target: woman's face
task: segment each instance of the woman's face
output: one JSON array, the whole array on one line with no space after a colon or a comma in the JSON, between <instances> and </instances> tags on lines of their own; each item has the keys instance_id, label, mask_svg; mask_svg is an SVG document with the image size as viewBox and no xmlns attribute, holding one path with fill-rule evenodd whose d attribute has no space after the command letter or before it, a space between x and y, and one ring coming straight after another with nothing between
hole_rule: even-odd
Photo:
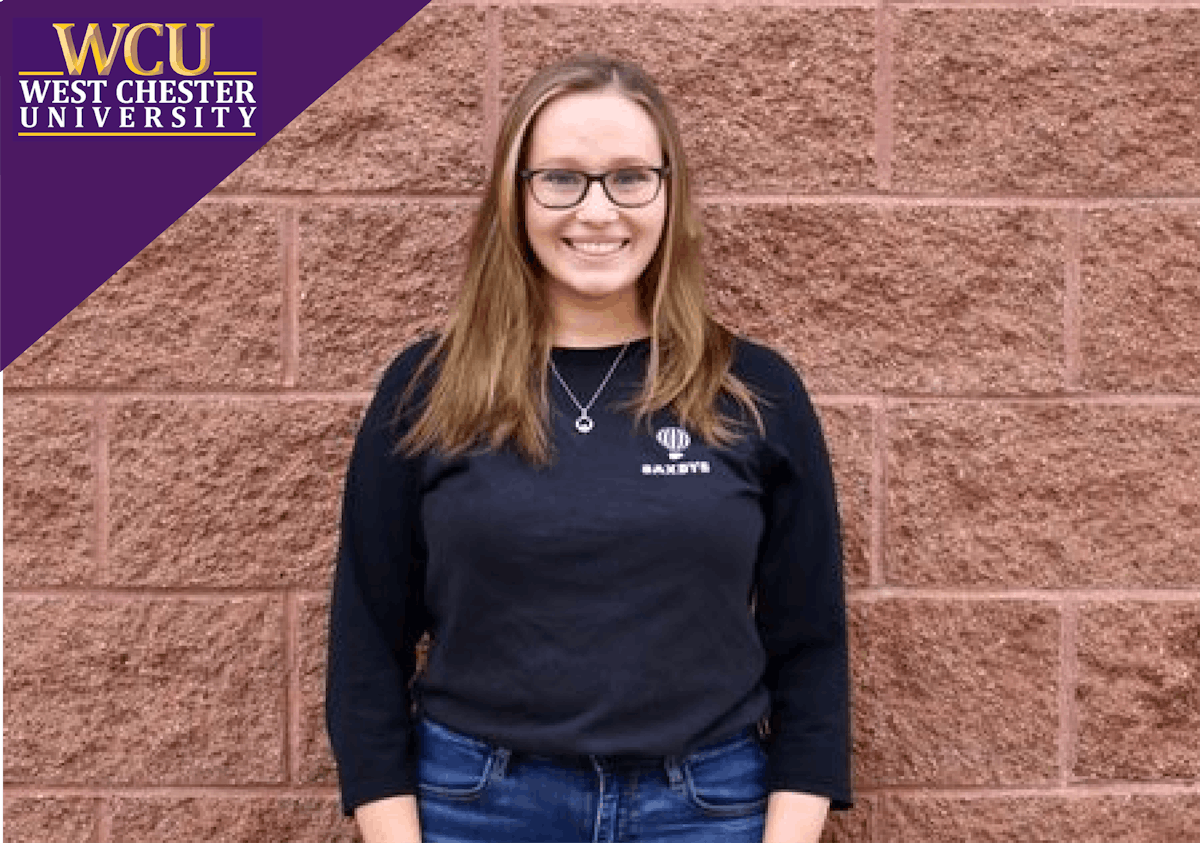
<instances>
[{"instance_id":1,"label":"woman's face","mask_svg":"<svg viewBox=\"0 0 1200 843\"><path fill-rule=\"evenodd\" d=\"M528 182L524 187L524 212L528 242L543 268L551 307L559 314L570 308L636 313L637 282L658 248L666 220L667 192L666 182L648 205L632 208L618 206L609 199L600 183L592 181L584 198L570 209L546 208L534 198ZM616 91L565 94L544 106L529 131L525 170L560 169L599 174L627 167L664 166L663 153L653 121L643 107Z\"/></svg>"}]
</instances>

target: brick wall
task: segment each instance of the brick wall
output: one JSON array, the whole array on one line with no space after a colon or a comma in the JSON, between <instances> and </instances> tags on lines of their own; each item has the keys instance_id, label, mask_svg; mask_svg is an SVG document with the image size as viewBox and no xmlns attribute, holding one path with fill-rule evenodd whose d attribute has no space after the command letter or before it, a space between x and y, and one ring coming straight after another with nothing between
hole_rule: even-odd
<instances>
[{"instance_id":1,"label":"brick wall","mask_svg":"<svg viewBox=\"0 0 1200 843\"><path fill-rule=\"evenodd\" d=\"M786 349L816 395L833 450L844 512L853 635L857 809L833 822L827 840L869 843L1177 843L1200 839L1200 47L1200 6L1193 2L1083 4L848 2L722 2L703 5L434 4L391 39L5 371L5 839L41 843L354 840L340 817L321 720L324 623L340 481L355 425L380 368L399 346L445 314L501 108L533 67L584 46L640 59L676 102L700 187L715 305L728 323Z\"/></svg>"}]
</instances>

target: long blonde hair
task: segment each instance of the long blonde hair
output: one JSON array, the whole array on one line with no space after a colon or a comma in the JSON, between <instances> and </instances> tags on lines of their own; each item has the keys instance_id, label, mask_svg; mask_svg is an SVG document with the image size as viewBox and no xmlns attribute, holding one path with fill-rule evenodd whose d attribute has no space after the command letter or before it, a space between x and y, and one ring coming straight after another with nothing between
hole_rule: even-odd
<instances>
[{"instance_id":1,"label":"long blonde hair","mask_svg":"<svg viewBox=\"0 0 1200 843\"><path fill-rule=\"evenodd\" d=\"M583 55L544 69L527 82L510 106L500 129L489 185L475 220L464 281L456 307L404 395L412 400L421 374L434 373L419 414L400 445L409 455L431 449L452 456L478 448L497 449L510 441L529 462L543 466L553 458L548 428L547 371L551 348L551 317L544 284L526 237L518 177L531 124L550 100L572 93L614 90L643 106L655 124L669 169L666 222L660 244L638 283L639 306L649 319L651 335L648 369L641 391L628 408L639 423L668 406L682 425L698 434L708 444L729 444L737 438L746 418L763 427L754 394L730 371L733 341L731 333L713 319L705 302L703 272L699 253L700 227L691 202L691 187L677 125L660 91L640 68L626 61ZM741 409L734 416L716 406L723 393Z\"/></svg>"}]
</instances>

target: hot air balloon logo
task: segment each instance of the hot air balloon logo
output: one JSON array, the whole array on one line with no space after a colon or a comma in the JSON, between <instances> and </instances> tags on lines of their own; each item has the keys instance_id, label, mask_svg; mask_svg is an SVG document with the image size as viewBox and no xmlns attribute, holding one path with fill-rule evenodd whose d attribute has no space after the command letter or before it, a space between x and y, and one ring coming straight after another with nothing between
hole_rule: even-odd
<instances>
[{"instance_id":1,"label":"hot air balloon logo","mask_svg":"<svg viewBox=\"0 0 1200 843\"><path fill-rule=\"evenodd\" d=\"M689 445L691 441L689 434L683 429L678 427L666 427L659 430L656 436L656 441L667 450L671 460L679 460L684 456L683 452Z\"/></svg>"}]
</instances>

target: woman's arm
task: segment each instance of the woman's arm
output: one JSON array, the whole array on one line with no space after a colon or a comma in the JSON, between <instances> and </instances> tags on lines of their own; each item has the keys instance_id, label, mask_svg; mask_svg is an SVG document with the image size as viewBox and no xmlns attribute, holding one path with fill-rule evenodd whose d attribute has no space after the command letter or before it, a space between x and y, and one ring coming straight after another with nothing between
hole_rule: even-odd
<instances>
[{"instance_id":1,"label":"woman's arm","mask_svg":"<svg viewBox=\"0 0 1200 843\"><path fill-rule=\"evenodd\" d=\"M847 628L838 513L829 457L816 413L797 375L782 357L763 350L748 356L744 366L752 386L771 402L764 413L767 428L763 454L765 528L757 562L755 616L767 659L763 681L771 695L766 789L772 793L810 794L830 799L830 810L846 809L851 806Z\"/></svg>"},{"instance_id":2,"label":"woman's arm","mask_svg":"<svg viewBox=\"0 0 1200 843\"><path fill-rule=\"evenodd\" d=\"M818 843L830 803L830 798L789 791L775 791L769 796L763 843Z\"/></svg>"},{"instance_id":3,"label":"woman's arm","mask_svg":"<svg viewBox=\"0 0 1200 843\"><path fill-rule=\"evenodd\" d=\"M359 806L354 813L364 843L420 843L421 839L417 801L415 796L408 795L385 798Z\"/></svg>"},{"instance_id":4,"label":"woman's arm","mask_svg":"<svg viewBox=\"0 0 1200 843\"><path fill-rule=\"evenodd\" d=\"M348 816L361 805L416 793L416 760L409 687L416 665L416 645L429 623L423 597L424 563L423 534L420 524L420 462L397 453L396 442L403 429L395 423L396 400L410 380L421 346L406 350L388 370L361 424L346 475L339 548L330 611L325 718L338 767L343 809Z\"/></svg>"}]
</instances>

